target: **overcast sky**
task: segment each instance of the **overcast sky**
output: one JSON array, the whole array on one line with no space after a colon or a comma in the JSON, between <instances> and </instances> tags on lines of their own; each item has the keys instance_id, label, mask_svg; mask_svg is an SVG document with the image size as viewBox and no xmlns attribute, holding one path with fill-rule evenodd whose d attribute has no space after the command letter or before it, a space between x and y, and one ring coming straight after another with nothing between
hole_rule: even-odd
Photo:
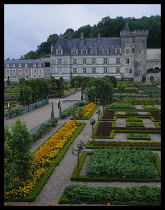
<instances>
[{"instance_id":1,"label":"overcast sky","mask_svg":"<svg viewBox=\"0 0 165 210\"><path fill-rule=\"evenodd\" d=\"M92 26L102 20L105 16L110 16L110 18L116 18L116 16L141 18L142 16L161 15L161 4L5 4L4 7L4 58L19 59L21 55L25 54L31 50L35 51L37 49L37 45L41 45L41 42L45 42L50 34L62 34L69 28L76 30L82 26L89 24Z\"/></svg>"}]
</instances>

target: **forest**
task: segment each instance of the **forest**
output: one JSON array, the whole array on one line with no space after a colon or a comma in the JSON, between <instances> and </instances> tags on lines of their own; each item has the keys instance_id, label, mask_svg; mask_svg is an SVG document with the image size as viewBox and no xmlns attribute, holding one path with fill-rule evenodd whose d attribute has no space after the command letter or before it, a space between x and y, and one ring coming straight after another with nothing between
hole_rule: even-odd
<instances>
[{"instance_id":1,"label":"forest","mask_svg":"<svg viewBox=\"0 0 165 210\"><path fill-rule=\"evenodd\" d=\"M161 46L161 16L157 15L156 16L152 16L148 17L144 16L140 18L135 18L130 17L124 18L121 16L114 18L110 18L110 16L105 16L107 17L102 18L102 20L92 26L88 25L81 26L81 27L74 31L72 28L68 28L63 34L64 38L68 38L68 35L71 34L73 39L74 38L80 38L80 33L84 31L84 37L87 38L94 38L98 36L98 33L100 33L101 37L120 37L120 31L122 31L124 27L126 22L128 22L131 31L136 30L149 30L149 33L147 41L147 48L160 48ZM34 59L46 57L49 57L51 49L51 44L54 44L57 40L59 35L57 34L51 34L47 39L47 41L42 42L39 46L38 44L36 51L30 51L26 54L25 55L21 55L20 59Z\"/></svg>"}]
</instances>

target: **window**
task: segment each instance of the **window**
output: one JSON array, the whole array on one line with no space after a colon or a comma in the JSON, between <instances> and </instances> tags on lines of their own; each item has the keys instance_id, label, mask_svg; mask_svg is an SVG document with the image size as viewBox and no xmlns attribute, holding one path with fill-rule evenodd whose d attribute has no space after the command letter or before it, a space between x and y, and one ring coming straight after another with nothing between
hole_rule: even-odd
<instances>
[{"instance_id":1,"label":"window","mask_svg":"<svg viewBox=\"0 0 165 210\"><path fill-rule=\"evenodd\" d=\"M143 51L141 50L139 50L139 53L143 53Z\"/></svg>"},{"instance_id":2,"label":"window","mask_svg":"<svg viewBox=\"0 0 165 210\"><path fill-rule=\"evenodd\" d=\"M117 48L116 51L117 54L120 54L120 48Z\"/></svg>"},{"instance_id":3,"label":"window","mask_svg":"<svg viewBox=\"0 0 165 210\"><path fill-rule=\"evenodd\" d=\"M130 73L131 75L132 71L130 68Z\"/></svg>"},{"instance_id":4,"label":"window","mask_svg":"<svg viewBox=\"0 0 165 210\"><path fill-rule=\"evenodd\" d=\"M108 54L109 50L107 49L102 49L102 54Z\"/></svg>"},{"instance_id":5,"label":"window","mask_svg":"<svg viewBox=\"0 0 165 210\"><path fill-rule=\"evenodd\" d=\"M41 67L41 64L39 62L38 67Z\"/></svg>"},{"instance_id":6,"label":"window","mask_svg":"<svg viewBox=\"0 0 165 210\"><path fill-rule=\"evenodd\" d=\"M77 68L73 68L73 73L77 73Z\"/></svg>"},{"instance_id":7,"label":"window","mask_svg":"<svg viewBox=\"0 0 165 210\"><path fill-rule=\"evenodd\" d=\"M86 73L86 68L83 68L83 73Z\"/></svg>"},{"instance_id":8,"label":"window","mask_svg":"<svg viewBox=\"0 0 165 210\"><path fill-rule=\"evenodd\" d=\"M134 48L132 48L132 53L134 53Z\"/></svg>"},{"instance_id":9,"label":"window","mask_svg":"<svg viewBox=\"0 0 165 210\"><path fill-rule=\"evenodd\" d=\"M104 68L104 73L107 73L107 67Z\"/></svg>"},{"instance_id":10,"label":"window","mask_svg":"<svg viewBox=\"0 0 165 210\"><path fill-rule=\"evenodd\" d=\"M19 70L19 74L22 74L22 70L20 68Z\"/></svg>"},{"instance_id":11,"label":"window","mask_svg":"<svg viewBox=\"0 0 165 210\"><path fill-rule=\"evenodd\" d=\"M36 64L33 64L33 67L36 67Z\"/></svg>"},{"instance_id":12,"label":"window","mask_svg":"<svg viewBox=\"0 0 165 210\"><path fill-rule=\"evenodd\" d=\"M10 74L10 69L6 69L6 74Z\"/></svg>"},{"instance_id":13,"label":"window","mask_svg":"<svg viewBox=\"0 0 165 210\"><path fill-rule=\"evenodd\" d=\"M129 64L129 60L130 59L126 58L125 63L128 64Z\"/></svg>"},{"instance_id":14,"label":"window","mask_svg":"<svg viewBox=\"0 0 165 210\"><path fill-rule=\"evenodd\" d=\"M12 73L15 74L16 72L15 68L14 70L13 68Z\"/></svg>"},{"instance_id":15,"label":"window","mask_svg":"<svg viewBox=\"0 0 165 210\"><path fill-rule=\"evenodd\" d=\"M9 64L6 64L6 67L9 67Z\"/></svg>"},{"instance_id":16,"label":"window","mask_svg":"<svg viewBox=\"0 0 165 210\"><path fill-rule=\"evenodd\" d=\"M59 65L62 64L62 60L60 59L57 60Z\"/></svg>"},{"instance_id":17,"label":"window","mask_svg":"<svg viewBox=\"0 0 165 210\"><path fill-rule=\"evenodd\" d=\"M25 73L27 73L27 71L29 70L25 69Z\"/></svg>"},{"instance_id":18,"label":"window","mask_svg":"<svg viewBox=\"0 0 165 210\"><path fill-rule=\"evenodd\" d=\"M134 42L132 43L135 43L135 39L131 40Z\"/></svg>"},{"instance_id":19,"label":"window","mask_svg":"<svg viewBox=\"0 0 165 210\"><path fill-rule=\"evenodd\" d=\"M41 75L38 75L39 78L41 78Z\"/></svg>"},{"instance_id":20,"label":"window","mask_svg":"<svg viewBox=\"0 0 165 210\"><path fill-rule=\"evenodd\" d=\"M96 68L92 68L92 73L96 73Z\"/></svg>"},{"instance_id":21,"label":"window","mask_svg":"<svg viewBox=\"0 0 165 210\"><path fill-rule=\"evenodd\" d=\"M57 49L56 52L57 55L62 55L62 49Z\"/></svg>"},{"instance_id":22,"label":"window","mask_svg":"<svg viewBox=\"0 0 165 210\"><path fill-rule=\"evenodd\" d=\"M91 49L91 54L96 54L96 49Z\"/></svg>"},{"instance_id":23,"label":"window","mask_svg":"<svg viewBox=\"0 0 165 210\"><path fill-rule=\"evenodd\" d=\"M35 73L36 75L37 72L35 68L33 71L33 73Z\"/></svg>"},{"instance_id":24,"label":"window","mask_svg":"<svg viewBox=\"0 0 165 210\"><path fill-rule=\"evenodd\" d=\"M15 64L12 64L12 67L15 67Z\"/></svg>"},{"instance_id":25,"label":"window","mask_svg":"<svg viewBox=\"0 0 165 210\"><path fill-rule=\"evenodd\" d=\"M120 64L120 58L116 58L116 64Z\"/></svg>"},{"instance_id":26,"label":"window","mask_svg":"<svg viewBox=\"0 0 165 210\"><path fill-rule=\"evenodd\" d=\"M85 49L83 49L82 52L83 56L85 54L87 54L87 50Z\"/></svg>"},{"instance_id":27,"label":"window","mask_svg":"<svg viewBox=\"0 0 165 210\"><path fill-rule=\"evenodd\" d=\"M73 55L76 55L77 54L77 50L75 49L73 49L72 52Z\"/></svg>"},{"instance_id":28,"label":"window","mask_svg":"<svg viewBox=\"0 0 165 210\"><path fill-rule=\"evenodd\" d=\"M22 67L22 64L19 64L19 67Z\"/></svg>"},{"instance_id":29,"label":"window","mask_svg":"<svg viewBox=\"0 0 165 210\"><path fill-rule=\"evenodd\" d=\"M96 64L96 58L92 58L92 64Z\"/></svg>"},{"instance_id":30,"label":"window","mask_svg":"<svg viewBox=\"0 0 165 210\"><path fill-rule=\"evenodd\" d=\"M116 73L120 73L120 67L116 67Z\"/></svg>"},{"instance_id":31,"label":"window","mask_svg":"<svg viewBox=\"0 0 165 210\"><path fill-rule=\"evenodd\" d=\"M77 64L77 59L73 59L73 64Z\"/></svg>"},{"instance_id":32,"label":"window","mask_svg":"<svg viewBox=\"0 0 165 210\"><path fill-rule=\"evenodd\" d=\"M12 78L15 79L17 78L16 75L13 75Z\"/></svg>"},{"instance_id":33,"label":"window","mask_svg":"<svg viewBox=\"0 0 165 210\"><path fill-rule=\"evenodd\" d=\"M40 69L38 69L38 73L42 73L42 70Z\"/></svg>"},{"instance_id":34,"label":"window","mask_svg":"<svg viewBox=\"0 0 165 210\"><path fill-rule=\"evenodd\" d=\"M34 78L36 78L36 75L34 75Z\"/></svg>"},{"instance_id":35,"label":"window","mask_svg":"<svg viewBox=\"0 0 165 210\"><path fill-rule=\"evenodd\" d=\"M86 59L84 57L83 62L83 64L86 64Z\"/></svg>"},{"instance_id":36,"label":"window","mask_svg":"<svg viewBox=\"0 0 165 210\"><path fill-rule=\"evenodd\" d=\"M104 64L108 64L108 59L106 58L104 58L103 62Z\"/></svg>"},{"instance_id":37,"label":"window","mask_svg":"<svg viewBox=\"0 0 165 210\"><path fill-rule=\"evenodd\" d=\"M28 67L28 64L25 64L25 67Z\"/></svg>"},{"instance_id":38,"label":"window","mask_svg":"<svg viewBox=\"0 0 165 210\"><path fill-rule=\"evenodd\" d=\"M129 49L126 49L126 54L129 54Z\"/></svg>"}]
</instances>

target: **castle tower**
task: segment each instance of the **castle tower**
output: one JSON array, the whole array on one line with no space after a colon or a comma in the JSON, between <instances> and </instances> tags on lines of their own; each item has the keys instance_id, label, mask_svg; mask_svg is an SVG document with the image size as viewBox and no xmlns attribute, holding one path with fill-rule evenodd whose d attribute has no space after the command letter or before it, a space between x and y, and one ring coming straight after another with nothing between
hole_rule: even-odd
<instances>
[{"instance_id":1,"label":"castle tower","mask_svg":"<svg viewBox=\"0 0 165 210\"><path fill-rule=\"evenodd\" d=\"M121 52L123 56L124 61L125 71L124 77L129 78L134 78L134 81L140 81L143 75L145 76L147 72L146 71L146 54L147 42L148 30L144 31L143 29L142 31L138 30L130 31L130 29L128 24L126 21L126 24L123 30L123 31L120 32L121 42Z\"/></svg>"}]
</instances>

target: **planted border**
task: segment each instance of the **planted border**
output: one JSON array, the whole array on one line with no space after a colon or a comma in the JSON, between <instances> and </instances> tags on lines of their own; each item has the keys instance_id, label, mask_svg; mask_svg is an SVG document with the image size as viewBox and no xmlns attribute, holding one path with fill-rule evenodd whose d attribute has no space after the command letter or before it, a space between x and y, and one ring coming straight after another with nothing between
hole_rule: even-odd
<instances>
[{"instance_id":1,"label":"planted border","mask_svg":"<svg viewBox=\"0 0 165 210\"><path fill-rule=\"evenodd\" d=\"M72 173L71 178L70 176L71 181L89 182L160 182L161 180L161 178L146 179L138 178L127 178L111 177L112 178L104 177L91 177L86 175L86 176L77 175L78 168L78 164L77 163ZM85 161L86 156L88 155L92 155L92 152L84 151L81 155L79 159L80 159L79 164L80 171L81 170L83 165ZM158 175L161 176L161 162L159 157L157 153L154 153L154 154L156 158L155 165L156 169L157 167Z\"/></svg>"},{"instance_id":2,"label":"planted border","mask_svg":"<svg viewBox=\"0 0 165 210\"><path fill-rule=\"evenodd\" d=\"M35 200L37 196L41 191L47 182L48 179L54 170L54 169L60 162L69 148L72 143L77 136L81 132L84 127L86 123L82 122L79 126L75 132L66 143L62 149L61 148L60 152L52 162L38 182L34 188L31 194L25 197L11 198L5 198L5 202L10 202L12 201L17 202L22 201L22 202L26 201L30 202ZM60 130L66 123L65 124L61 126L58 130ZM52 137L50 137L45 141L47 141ZM42 145L36 150L38 151L39 149ZM57 132L56 130L55 134ZM44 141L43 145L45 143Z\"/></svg>"}]
</instances>

